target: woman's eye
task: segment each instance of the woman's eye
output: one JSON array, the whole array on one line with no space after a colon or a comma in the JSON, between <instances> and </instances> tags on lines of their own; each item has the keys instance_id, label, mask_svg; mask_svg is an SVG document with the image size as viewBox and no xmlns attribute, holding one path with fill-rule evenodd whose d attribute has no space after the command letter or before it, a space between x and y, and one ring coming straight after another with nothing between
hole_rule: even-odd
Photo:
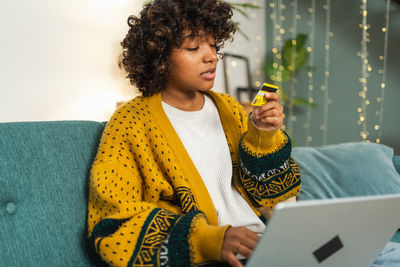
<instances>
[{"instance_id":1,"label":"woman's eye","mask_svg":"<svg viewBox=\"0 0 400 267\"><path fill-rule=\"evenodd\" d=\"M195 51L200 47L190 47L186 49L189 51Z\"/></svg>"},{"instance_id":2,"label":"woman's eye","mask_svg":"<svg viewBox=\"0 0 400 267\"><path fill-rule=\"evenodd\" d=\"M211 47L216 48L216 43L212 44L210 44Z\"/></svg>"}]
</instances>

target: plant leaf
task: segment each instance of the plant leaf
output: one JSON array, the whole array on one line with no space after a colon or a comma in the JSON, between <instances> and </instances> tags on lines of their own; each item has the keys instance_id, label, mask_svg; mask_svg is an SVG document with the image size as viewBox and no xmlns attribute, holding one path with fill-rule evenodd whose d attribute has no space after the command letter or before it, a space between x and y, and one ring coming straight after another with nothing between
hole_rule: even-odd
<instances>
[{"instance_id":1,"label":"plant leaf","mask_svg":"<svg viewBox=\"0 0 400 267\"><path fill-rule=\"evenodd\" d=\"M234 22L234 26L238 32L239 33L247 40L251 40L250 39L247 34L244 33L239 26L241 24L238 22Z\"/></svg>"},{"instance_id":2,"label":"plant leaf","mask_svg":"<svg viewBox=\"0 0 400 267\"><path fill-rule=\"evenodd\" d=\"M285 69L281 71L281 77L282 81L281 79L282 82L289 81L290 79L290 73L291 73L286 67Z\"/></svg>"},{"instance_id":3,"label":"plant leaf","mask_svg":"<svg viewBox=\"0 0 400 267\"><path fill-rule=\"evenodd\" d=\"M247 13L242 9L240 8L235 8L235 11L237 11L241 14L246 18L249 19L249 17Z\"/></svg>"},{"instance_id":4,"label":"plant leaf","mask_svg":"<svg viewBox=\"0 0 400 267\"><path fill-rule=\"evenodd\" d=\"M286 41L285 42L282 49L282 53L283 65L287 68L292 64L291 60L292 56L292 43L291 39Z\"/></svg>"},{"instance_id":5,"label":"plant leaf","mask_svg":"<svg viewBox=\"0 0 400 267\"><path fill-rule=\"evenodd\" d=\"M232 3L228 1L225 1L228 3L235 8L233 9L236 10L247 19L250 19L245 9L258 9L262 8L260 6L248 3ZM235 27L239 34L241 34L246 40L250 40L249 36L243 31L241 29L238 22L234 22Z\"/></svg>"},{"instance_id":6,"label":"plant leaf","mask_svg":"<svg viewBox=\"0 0 400 267\"><path fill-rule=\"evenodd\" d=\"M308 59L308 54L307 50L303 47L299 49L296 46L294 66L294 71L296 72L306 64ZM282 54L283 61L283 65L287 68L292 65L292 57L293 45L291 44L291 40L289 40L285 42L285 43Z\"/></svg>"},{"instance_id":7,"label":"plant leaf","mask_svg":"<svg viewBox=\"0 0 400 267\"><path fill-rule=\"evenodd\" d=\"M290 78L290 72L289 70L285 68L282 70L279 69L279 65L277 69L273 67L274 61L272 60L268 60L264 67L264 71L272 82L275 83L277 82L277 78L279 73L281 74L281 82L288 81Z\"/></svg>"},{"instance_id":8,"label":"plant leaf","mask_svg":"<svg viewBox=\"0 0 400 267\"><path fill-rule=\"evenodd\" d=\"M297 48L301 48L304 47L305 44L307 40L308 36L305 34L298 34L296 37L296 44Z\"/></svg>"},{"instance_id":9,"label":"plant leaf","mask_svg":"<svg viewBox=\"0 0 400 267\"><path fill-rule=\"evenodd\" d=\"M308 54L306 50L306 49L303 48L303 49L297 52L296 51L295 66L295 70L296 72L306 64L308 59Z\"/></svg>"},{"instance_id":10,"label":"plant leaf","mask_svg":"<svg viewBox=\"0 0 400 267\"><path fill-rule=\"evenodd\" d=\"M235 7L239 7L253 9L258 9L262 8L260 6L249 3L235 3L227 2L231 5Z\"/></svg>"}]
</instances>

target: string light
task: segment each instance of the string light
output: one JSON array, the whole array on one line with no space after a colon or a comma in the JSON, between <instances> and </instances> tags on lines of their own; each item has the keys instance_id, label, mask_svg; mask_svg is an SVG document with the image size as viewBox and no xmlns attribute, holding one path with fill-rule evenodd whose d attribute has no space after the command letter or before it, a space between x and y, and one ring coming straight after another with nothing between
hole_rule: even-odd
<instances>
[{"instance_id":1,"label":"string light","mask_svg":"<svg viewBox=\"0 0 400 267\"><path fill-rule=\"evenodd\" d=\"M362 68L361 69L361 77L359 80L361 84L362 90L358 93L361 98L361 106L358 110L359 116L358 124L361 125L361 130L360 135L363 141L369 141L368 138L369 133L367 130L367 97L368 85L367 81L369 76L367 72L368 70L368 61L367 42L369 42L368 34L368 30L371 26L367 24L367 0L361 0L362 4L360 7L361 8L362 22L360 26L362 30L361 51L360 55Z\"/></svg>"},{"instance_id":2,"label":"string light","mask_svg":"<svg viewBox=\"0 0 400 267\"><path fill-rule=\"evenodd\" d=\"M325 145L327 144L328 124L328 115L329 109L328 107L331 102L329 98L329 92L330 60L329 56L330 44L330 36L331 38L330 28L331 18L330 20L331 4L331 0L326 0L326 4L323 6L326 11L325 40L325 74L324 85L320 87L324 94L324 104L323 123L320 127L320 129L323 133L322 138L322 144Z\"/></svg>"},{"instance_id":3,"label":"string light","mask_svg":"<svg viewBox=\"0 0 400 267\"><path fill-rule=\"evenodd\" d=\"M260 57L257 57L256 60L256 64L257 68L255 72L255 80L254 84L256 88L259 88L261 86L261 82L263 79L261 68L260 69L262 61ZM258 45L262 44L263 39L261 35L259 34L257 34L255 40L259 43ZM265 36L265 43L264 41L265 49L267 49L267 41ZM251 99L248 100L251 101ZM253 4L255 4L254 2Z\"/></svg>"},{"instance_id":4,"label":"string light","mask_svg":"<svg viewBox=\"0 0 400 267\"><path fill-rule=\"evenodd\" d=\"M284 19L286 18L282 15L283 10L284 10L286 5L282 4L282 0L278 0L277 10L277 14L279 29L278 33L275 37L277 41L277 47L281 48L282 46L283 40L283 36L285 32L283 24ZM277 80L278 81L278 85L281 89L282 85L282 66L283 68L282 61L282 50L276 54L276 56L279 61L279 68Z\"/></svg>"},{"instance_id":5,"label":"string light","mask_svg":"<svg viewBox=\"0 0 400 267\"><path fill-rule=\"evenodd\" d=\"M293 0L292 4L293 8L292 27L291 26L292 40L292 49L290 66L289 66L291 73L290 80L290 84L288 112L288 127L287 127L289 135L293 135L293 122L297 120L293 113L293 102L295 95L295 91L294 86L296 82L295 74L296 68L295 64L296 56L296 44L297 46L296 40L297 28L298 12L297 10L298 4L297 0Z\"/></svg>"},{"instance_id":6,"label":"string light","mask_svg":"<svg viewBox=\"0 0 400 267\"><path fill-rule=\"evenodd\" d=\"M272 80L275 81L278 86L281 87L282 78L282 74L281 70L278 66L282 66L282 57L278 48L282 47L282 36L285 31L282 26L282 23L284 19L282 15L282 8L283 10L282 0L274 0L270 5L273 9L273 17L272 15L273 23L273 46L272 50L273 54L273 66L275 70L273 75Z\"/></svg>"},{"instance_id":7,"label":"string light","mask_svg":"<svg viewBox=\"0 0 400 267\"><path fill-rule=\"evenodd\" d=\"M314 50L315 32L315 16L316 10L315 6L316 6L315 0L312 0L311 6L308 10L311 15L311 19L309 24L310 26L310 46L306 48L309 55L309 69L307 73L308 79L308 100L309 104L307 108L307 113L305 126L305 146L309 146L312 141L312 138L310 130L311 124L311 105L314 101L313 96L314 83L313 76L314 54Z\"/></svg>"},{"instance_id":8,"label":"string light","mask_svg":"<svg viewBox=\"0 0 400 267\"><path fill-rule=\"evenodd\" d=\"M272 0L268 5L272 10L272 14L269 16L273 23L272 28L273 47L272 50L274 75L270 77L273 82L282 89L283 72L285 68L282 63L283 60L280 48L281 49L283 45L284 35L289 32L293 32L293 29L290 27L288 32L283 25L286 20L284 13L287 9L286 10L286 5L282 3L282 0ZM289 115L287 120L285 124L289 123L290 124L297 119L293 116ZM287 125L283 125L282 127L283 131L287 129ZM277 92L282 93L284 90L280 90ZM281 102L283 99L281 93Z\"/></svg>"},{"instance_id":9,"label":"string light","mask_svg":"<svg viewBox=\"0 0 400 267\"><path fill-rule=\"evenodd\" d=\"M278 52L276 38L275 40L276 33L276 29L280 27L279 26L277 22L277 3L276 5L277 0L273 0L269 5L272 9L272 13L270 17L272 21L272 45L273 47L271 51L272 51L273 55L272 54L273 60L273 68L276 69L278 68L278 64L277 62L276 55ZM274 72L274 76L273 74L271 78L274 82L276 80L276 76L277 72L275 71Z\"/></svg>"},{"instance_id":10,"label":"string light","mask_svg":"<svg viewBox=\"0 0 400 267\"><path fill-rule=\"evenodd\" d=\"M383 61L382 80L380 88L381 92L381 94L379 98L377 98L377 101L380 105L379 115L379 119L378 123L374 128L377 132L376 144L381 142L382 131L383 113L383 108L385 92L386 84L386 79L387 57L388 40L389 28L389 18L390 4L390 0L387 0L386 7L386 12L385 17L386 21L385 23L385 27L382 28L382 30L385 34L384 39L384 47L383 58L382 56L380 57Z\"/></svg>"}]
</instances>

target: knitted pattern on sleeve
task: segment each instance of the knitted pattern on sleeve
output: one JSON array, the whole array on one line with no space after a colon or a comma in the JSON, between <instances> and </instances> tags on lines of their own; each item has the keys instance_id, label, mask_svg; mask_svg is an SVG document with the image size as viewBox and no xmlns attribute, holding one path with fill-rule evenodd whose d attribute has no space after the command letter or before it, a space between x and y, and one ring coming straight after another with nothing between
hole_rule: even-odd
<instances>
[{"instance_id":1,"label":"knitted pattern on sleeve","mask_svg":"<svg viewBox=\"0 0 400 267\"><path fill-rule=\"evenodd\" d=\"M233 181L237 189L248 202L252 204L253 210L257 215L262 216L256 208L261 206L264 207L272 208L278 203L298 194L301 187L301 182L299 169L295 161L290 157L291 149L291 145L290 140L282 130L268 131L264 131L257 128L236 100L228 95L222 93L222 97L214 97L218 107L227 105L229 114L225 114L225 109L219 108L221 119L231 151L233 167ZM235 121L226 119L234 117ZM211 92L212 95L216 94Z\"/></svg>"},{"instance_id":2,"label":"knitted pattern on sleeve","mask_svg":"<svg viewBox=\"0 0 400 267\"><path fill-rule=\"evenodd\" d=\"M271 209L278 203L287 199L298 195L301 187L301 182L299 169L294 160L290 157L291 151L291 147L290 138L282 131L258 133L254 124L250 120L249 125L249 132L242 136L239 148L241 173L240 174L240 179L246 191L257 204Z\"/></svg>"}]
</instances>

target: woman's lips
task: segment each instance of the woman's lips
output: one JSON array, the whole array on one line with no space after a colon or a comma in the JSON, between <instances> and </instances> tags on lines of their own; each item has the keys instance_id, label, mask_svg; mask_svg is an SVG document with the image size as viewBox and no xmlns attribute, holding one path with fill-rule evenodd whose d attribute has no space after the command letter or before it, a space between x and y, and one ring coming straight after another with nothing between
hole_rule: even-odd
<instances>
[{"instance_id":1,"label":"woman's lips","mask_svg":"<svg viewBox=\"0 0 400 267\"><path fill-rule=\"evenodd\" d=\"M209 69L206 71L202 73L201 72L201 77L207 80L211 80L215 79L216 75L216 71L215 73L216 69L214 68L210 68L212 69Z\"/></svg>"}]
</instances>

